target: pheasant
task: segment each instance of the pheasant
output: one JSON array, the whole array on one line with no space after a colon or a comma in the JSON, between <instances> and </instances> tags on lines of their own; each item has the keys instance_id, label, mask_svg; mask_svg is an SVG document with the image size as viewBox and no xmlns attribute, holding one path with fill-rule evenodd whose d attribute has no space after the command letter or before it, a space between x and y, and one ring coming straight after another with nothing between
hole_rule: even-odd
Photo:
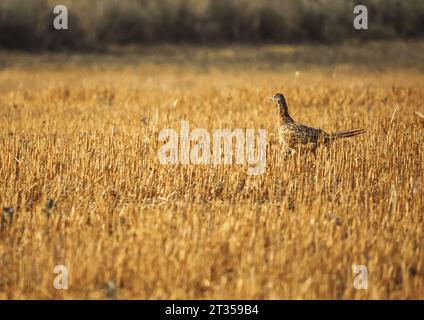
<instances>
[{"instance_id":1,"label":"pheasant","mask_svg":"<svg viewBox=\"0 0 424 320\"><path fill-rule=\"evenodd\" d=\"M289 114L287 104L284 95L280 93L277 93L270 99L276 102L279 109L280 115L279 138L284 147L286 155L298 151L295 149L306 148L314 153L319 145L328 145L337 139L351 137L365 133L365 129L356 129L337 132L329 134L320 129L312 128L294 121Z\"/></svg>"}]
</instances>

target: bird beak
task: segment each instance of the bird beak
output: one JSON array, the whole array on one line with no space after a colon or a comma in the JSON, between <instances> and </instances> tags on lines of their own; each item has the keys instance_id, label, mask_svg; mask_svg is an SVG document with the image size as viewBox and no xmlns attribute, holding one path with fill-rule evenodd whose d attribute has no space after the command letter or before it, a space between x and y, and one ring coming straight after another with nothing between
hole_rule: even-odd
<instances>
[{"instance_id":1,"label":"bird beak","mask_svg":"<svg viewBox=\"0 0 424 320\"><path fill-rule=\"evenodd\" d=\"M274 101L276 100L274 99L276 98L272 97L270 98L269 99L269 100Z\"/></svg>"}]
</instances>

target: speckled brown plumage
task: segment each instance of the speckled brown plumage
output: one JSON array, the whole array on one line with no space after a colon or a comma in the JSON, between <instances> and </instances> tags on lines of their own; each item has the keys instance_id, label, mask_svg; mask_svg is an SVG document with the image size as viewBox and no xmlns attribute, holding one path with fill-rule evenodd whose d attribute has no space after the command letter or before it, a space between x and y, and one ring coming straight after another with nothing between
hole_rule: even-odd
<instances>
[{"instance_id":1,"label":"speckled brown plumage","mask_svg":"<svg viewBox=\"0 0 424 320\"><path fill-rule=\"evenodd\" d=\"M329 134L320 129L312 128L294 121L289 114L287 104L284 95L278 93L270 99L277 103L279 109L280 115L279 136L281 144L282 143L286 153L291 153L292 151L296 151L300 148L305 148L315 152L316 148L321 144L327 145L337 139L350 137L365 133L364 129L347 130Z\"/></svg>"}]
</instances>

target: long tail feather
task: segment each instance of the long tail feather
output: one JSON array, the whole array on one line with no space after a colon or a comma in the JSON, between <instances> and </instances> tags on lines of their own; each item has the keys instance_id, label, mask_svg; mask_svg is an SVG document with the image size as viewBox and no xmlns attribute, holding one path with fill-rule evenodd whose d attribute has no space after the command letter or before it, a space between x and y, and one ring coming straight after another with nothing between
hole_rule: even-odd
<instances>
[{"instance_id":1,"label":"long tail feather","mask_svg":"<svg viewBox=\"0 0 424 320\"><path fill-rule=\"evenodd\" d=\"M352 129L354 130L349 130L337 132L330 134L328 140L333 140L343 138L352 137L357 135L362 134L366 132L365 129Z\"/></svg>"}]
</instances>

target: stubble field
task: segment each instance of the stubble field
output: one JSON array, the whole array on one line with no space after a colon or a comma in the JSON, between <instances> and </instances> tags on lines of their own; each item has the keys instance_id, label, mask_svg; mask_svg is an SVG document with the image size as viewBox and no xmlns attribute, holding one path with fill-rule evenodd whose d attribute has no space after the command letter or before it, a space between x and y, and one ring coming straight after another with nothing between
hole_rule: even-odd
<instances>
[{"instance_id":1,"label":"stubble field","mask_svg":"<svg viewBox=\"0 0 424 320\"><path fill-rule=\"evenodd\" d=\"M159 48L99 55L31 55L0 52L0 204L2 210L0 236L0 299L44 298L185 299L215 298L230 299L375 299L424 298L424 171L424 120L413 112L423 112L424 87L422 43L390 43L347 47L313 47L279 46L220 48ZM188 120L191 128L245 128L266 129L268 134L267 166L264 175L248 176L244 165L161 165L158 159L158 133L165 128L179 130L181 120ZM366 127L366 135L336 142L333 146L319 150L316 157L301 154L285 160L280 155L276 132L279 112L267 98L280 91L285 94L294 120L329 131ZM368 290L356 290L354 284L353 264L366 266L368 271ZM54 289L54 267L65 265L69 272L68 290Z\"/></svg>"}]
</instances>

